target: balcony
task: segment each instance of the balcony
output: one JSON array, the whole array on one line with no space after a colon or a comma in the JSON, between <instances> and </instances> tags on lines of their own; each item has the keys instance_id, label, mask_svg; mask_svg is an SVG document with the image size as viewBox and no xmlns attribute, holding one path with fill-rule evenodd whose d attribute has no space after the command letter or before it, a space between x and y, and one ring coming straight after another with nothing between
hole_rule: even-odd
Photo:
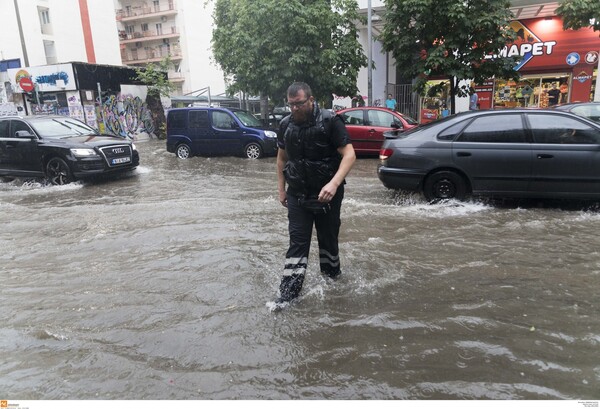
<instances>
[{"instance_id":1,"label":"balcony","mask_svg":"<svg viewBox=\"0 0 600 409\"><path fill-rule=\"evenodd\" d=\"M177 83L184 82L185 80L183 73L177 72L173 72L169 71L168 74L168 79L170 82Z\"/></svg>"},{"instance_id":2,"label":"balcony","mask_svg":"<svg viewBox=\"0 0 600 409\"><path fill-rule=\"evenodd\" d=\"M166 39L178 38L180 35L178 32L177 27L173 26L168 30L158 33L157 31L151 30L139 32L128 33L122 30L119 31L120 44L126 44L138 42L143 42Z\"/></svg>"},{"instance_id":3,"label":"balcony","mask_svg":"<svg viewBox=\"0 0 600 409\"><path fill-rule=\"evenodd\" d=\"M182 58L181 50L179 45L172 45L168 46L162 45L161 46L144 48L126 49L122 50L121 55L123 63L127 65L143 65L151 63L158 63L168 56L174 61L181 60Z\"/></svg>"},{"instance_id":4,"label":"balcony","mask_svg":"<svg viewBox=\"0 0 600 409\"><path fill-rule=\"evenodd\" d=\"M129 22L137 20L142 20L154 17L160 17L164 16L175 15L178 13L173 2L169 2L169 4L165 6L166 5L151 7L144 7L140 6L127 9L116 10L116 20L122 22Z\"/></svg>"}]
</instances>

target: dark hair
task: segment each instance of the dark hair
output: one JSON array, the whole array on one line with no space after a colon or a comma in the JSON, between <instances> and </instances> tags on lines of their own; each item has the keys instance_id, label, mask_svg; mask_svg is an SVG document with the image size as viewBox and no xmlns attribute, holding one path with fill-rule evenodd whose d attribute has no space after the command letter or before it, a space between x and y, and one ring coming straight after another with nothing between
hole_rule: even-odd
<instances>
[{"instance_id":1,"label":"dark hair","mask_svg":"<svg viewBox=\"0 0 600 409\"><path fill-rule=\"evenodd\" d=\"M298 94L300 90L304 91L305 97L309 99L312 95L311 87L307 84L303 82L294 82L288 87L287 91L287 95L292 96L292 97L297 95Z\"/></svg>"}]
</instances>

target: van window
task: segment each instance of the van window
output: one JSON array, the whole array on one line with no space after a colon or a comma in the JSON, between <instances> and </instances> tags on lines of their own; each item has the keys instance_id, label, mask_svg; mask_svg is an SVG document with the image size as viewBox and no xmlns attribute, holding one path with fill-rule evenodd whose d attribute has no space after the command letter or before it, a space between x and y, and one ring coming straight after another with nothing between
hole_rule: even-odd
<instances>
[{"instance_id":1,"label":"van window","mask_svg":"<svg viewBox=\"0 0 600 409\"><path fill-rule=\"evenodd\" d=\"M186 121L187 111L171 111L168 115L168 119L167 123L168 129L181 129L186 127Z\"/></svg>"},{"instance_id":2,"label":"van window","mask_svg":"<svg viewBox=\"0 0 600 409\"><path fill-rule=\"evenodd\" d=\"M193 110L189 112L189 128L208 128L209 124L208 117L208 111L204 110Z\"/></svg>"},{"instance_id":3,"label":"van window","mask_svg":"<svg viewBox=\"0 0 600 409\"><path fill-rule=\"evenodd\" d=\"M212 123L215 128L224 129L234 129L232 124L234 120L228 113L219 111L212 111Z\"/></svg>"}]
</instances>

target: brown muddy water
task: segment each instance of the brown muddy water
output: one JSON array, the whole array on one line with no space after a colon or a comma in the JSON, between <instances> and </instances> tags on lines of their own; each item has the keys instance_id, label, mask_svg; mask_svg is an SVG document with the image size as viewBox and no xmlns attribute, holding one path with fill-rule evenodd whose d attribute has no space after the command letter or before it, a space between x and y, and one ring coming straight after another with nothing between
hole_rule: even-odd
<instances>
[{"instance_id":1,"label":"brown muddy water","mask_svg":"<svg viewBox=\"0 0 600 409\"><path fill-rule=\"evenodd\" d=\"M340 241L343 278L332 283L319 276L315 240L302 297L296 304L280 312L272 312L268 304L276 295L288 242L286 211L277 201L274 157L255 161L238 158L193 158L183 162L165 151L164 141L139 142L141 165L133 174L113 180L81 183L58 187L22 180L0 183L0 390L6 399L600 399L600 211L597 205L507 204L476 201L427 204L418 195L400 195L385 189L376 177L377 159L359 159L347 182Z\"/></svg>"}]
</instances>

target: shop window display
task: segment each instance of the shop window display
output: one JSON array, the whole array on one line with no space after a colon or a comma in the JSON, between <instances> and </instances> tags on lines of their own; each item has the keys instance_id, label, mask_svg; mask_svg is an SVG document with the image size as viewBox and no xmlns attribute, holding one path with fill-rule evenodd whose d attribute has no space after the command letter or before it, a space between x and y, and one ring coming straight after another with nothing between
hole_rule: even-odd
<instances>
[{"instance_id":1,"label":"shop window display","mask_svg":"<svg viewBox=\"0 0 600 409\"><path fill-rule=\"evenodd\" d=\"M513 81L497 80L495 84L494 104L495 108L536 107L545 108L552 105L569 102L569 75L565 74L552 74L541 76L524 76L517 82Z\"/></svg>"}]
</instances>

